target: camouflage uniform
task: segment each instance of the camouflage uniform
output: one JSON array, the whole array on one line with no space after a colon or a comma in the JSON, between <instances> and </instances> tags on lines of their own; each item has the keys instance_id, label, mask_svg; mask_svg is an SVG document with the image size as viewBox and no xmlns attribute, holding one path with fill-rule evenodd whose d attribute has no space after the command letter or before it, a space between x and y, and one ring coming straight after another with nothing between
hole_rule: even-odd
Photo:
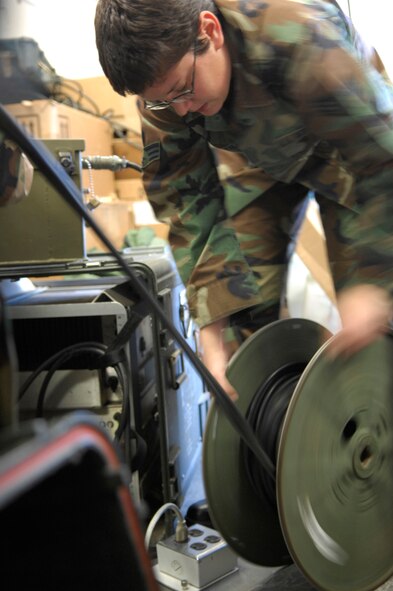
<instances>
[{"instance_id":1,"label":"camouflage uniform","mask_svg":"<svg viewBox=\"0 0 393 591\"><path fill-rule=\"evenodd\" d=\"M33 168L27 158L15 144L7 139L0 129L0 206L3 206L20 201L28 195L31 188L33 173Z\"/></svg>"},{"instance_id":2,"label":"camouflage uniform","mask_svg":"<svg viewBox=\"0 0 393 591\"><path fill-rule=\"evenodd\" d=\"M186 286L191 312L201 327L228 315L235 318L247 308L258 315L260 324L276 319L286 270L288 245L295 213L311 189L319 202L336 289L360 283L373 283L392 288L393 110L392 88L377 53L363 43L334 0L216 0L232 62L232 79L229 99L217 115L208 118L195 112L179 118L173 110L146 111L140 103L145 150L143 163L145 187L158 217L170 224L170 240L179 271Z\"/></svg>"}]
</instances>

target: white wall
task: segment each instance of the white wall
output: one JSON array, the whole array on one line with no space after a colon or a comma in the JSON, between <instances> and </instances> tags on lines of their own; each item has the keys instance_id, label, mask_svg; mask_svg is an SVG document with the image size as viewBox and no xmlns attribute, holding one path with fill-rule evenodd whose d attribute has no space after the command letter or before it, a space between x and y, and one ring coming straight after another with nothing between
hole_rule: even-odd
<instances>
[{"instance_id":1,"label":"white wall","mask_svg":"<svg viewBox=\"0 0 393 591\"><path fill-rule=\"evenodd\" d=\"M103 75L98 60L95 44L94 23L94 16L97 0L0 0L0 26L8 37L28 36L35 39L51 64L60 76L77 79ZM393 44L391 40L391 16L393 12L390 0L373 0L370 8L370 3L363 0L338 0L344 11L349 14L366 39L378 49L389 73L393 78Z\"/></svg>"},{"instance_id":2,"label":"white wall","mask_svg":"<svg viewBox=\"0 0 393 591\"><path fill-rule=\"evenodd\" d=\"M2 36L10 38L23 36L33 38L39 45L51 65L61 77L74 79L93 77L103 75L98 59L95 43L94 17L97 0L0 0L0 12Z\"/></svg>"},{"instance_id":3,"label":"white wall","mask_svg":"<svg viewBox=\"0 0 393 591\"><path fill-rule=\"evenodd\" d=\"M367 2L364 0L350 0L351 17L355 25L364 38L372 45L376 48L385 64L389 76L393 79L393 52L392 27L393 5L390 0L372 0L372 2Z\"/></svg>"}]
</instances>

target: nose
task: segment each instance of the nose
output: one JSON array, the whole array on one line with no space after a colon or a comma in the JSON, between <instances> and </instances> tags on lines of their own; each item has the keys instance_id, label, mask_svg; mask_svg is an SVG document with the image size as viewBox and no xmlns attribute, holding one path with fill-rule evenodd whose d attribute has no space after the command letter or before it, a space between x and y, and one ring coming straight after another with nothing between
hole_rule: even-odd
<instances>
[{"instance_id":1,"label":"nose","mask_svg":"<svg viewBox=\"0 0 393 591\"><path fill-rule=\"evenodd\" d=\"M184 101L186 102L178 103L173 103L172 106L175 111L177 115L182 116L180 117L184 116L190 111L191 101Z\"/></svg>"}]
</instances>

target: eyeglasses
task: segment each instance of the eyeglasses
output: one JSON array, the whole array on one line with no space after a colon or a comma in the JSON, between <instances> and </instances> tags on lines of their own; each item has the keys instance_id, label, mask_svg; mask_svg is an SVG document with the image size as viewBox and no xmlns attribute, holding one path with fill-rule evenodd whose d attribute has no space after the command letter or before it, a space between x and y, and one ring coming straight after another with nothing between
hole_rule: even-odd
<instances>
[{"instance_id":1,"label":"eyeglasses","mask_svg":"<svg viewBox=\"0 0 393 591\"><path fill-rule=\"evenodd\" d=\"M176 104L186 102L189 100L190 96L194 94L195 69L196 69L196 55L197 57L196 48L196 43L194 46L194 56L192 70L191 88L184 91L172 99L168 100L160 101L144 101L144 105L147 110L162 110L168 108L171 104L175 103Z\"/></svg>"}]
</instances>

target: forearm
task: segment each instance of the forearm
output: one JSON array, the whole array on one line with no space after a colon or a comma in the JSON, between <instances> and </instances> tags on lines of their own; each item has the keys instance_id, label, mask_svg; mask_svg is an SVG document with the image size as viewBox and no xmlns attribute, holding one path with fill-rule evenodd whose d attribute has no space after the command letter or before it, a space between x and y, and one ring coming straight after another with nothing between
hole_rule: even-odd
<instances>
[{"instance_id":1,"label":"forearm","mask_svg":"<svg viewBox=\"0 0 393 591\"><path fill-rule=\"evenodd\" d=\"M200 342L203 361L207 368L232 399L235 401L238 397L237 393L229 382L226 377L226 370L230 355L226 342L225 336L225 332L228 325L227 319L221 319L211 324L206 326L200 330Z\"/></svg>"}]
</instances>

